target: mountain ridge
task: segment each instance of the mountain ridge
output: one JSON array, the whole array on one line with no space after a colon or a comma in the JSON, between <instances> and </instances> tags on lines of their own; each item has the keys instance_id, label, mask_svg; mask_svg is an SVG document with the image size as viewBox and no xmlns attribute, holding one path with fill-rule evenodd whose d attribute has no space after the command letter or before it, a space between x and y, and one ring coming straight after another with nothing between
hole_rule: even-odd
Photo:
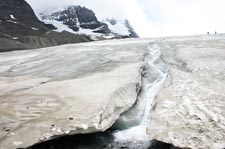
<instances>
[{"instance_id":1,"label":"mountain ridge","mask_svg":"<svg viewBox=\"0 0 225 149\"><path fill-rule=\"evenodd\" d=\"M74 43L92 41L88 36L82 35L77 35L67 32L58 33L51 30L56 28L50 24L46 24L39 20L35 14L31 6L24 0L0 0L0 52L4 52L16 50L20 50L38 48L53 46L70 43Z\"/></svg>"},{"instance_id":2,"label":"mountain ridge","mask_svg":"<svg viewBox=\"0 0 225 149\"><path fill-rule=\"evenodd\" d=\"M112 38L138 38L137 34L131 26L128 20L119 21L115 19L114 24L111 24L109 21L113 19L98 20L98 19L95 14L91 9L77 5L72 5L65 7L58 10L54 10L46 12L40 13L40 17L43 22L53 24L57 29L58 27L58 31L62 31L61 27L64 25L64 29L68 31L73 33L90 35L99 37L100 36L107 39ZM119 26L122 31L118 32L118 28ZM114 32L115 28L117 28L117 32ZM123 33L126 32L126 34Z\"/></svg>"},{"instance_id":3,"label":"mountain ridge","mask_svg":"<svg viewBox=\"0 0 225 149\"><path fill-rule=\"evenodd\" d=\"M71 6L58 13L53 14L53 17L48 16L51 21L48 22L40 20L40 19L35 13L31 6L24 0L0 0L0 52L6 52L16 50L21 50L38 48L47 47L65 44L73 43L88 42L98 40L116 39L127 38L135 38L139 36L130 36L131 32L124 22L124 29L128 31L128 35L123 35L112 32L112 28L111 30L106 22L99 21L95 14L92 10L85 7L77 6Z\"/></svg>"}]
</instances>

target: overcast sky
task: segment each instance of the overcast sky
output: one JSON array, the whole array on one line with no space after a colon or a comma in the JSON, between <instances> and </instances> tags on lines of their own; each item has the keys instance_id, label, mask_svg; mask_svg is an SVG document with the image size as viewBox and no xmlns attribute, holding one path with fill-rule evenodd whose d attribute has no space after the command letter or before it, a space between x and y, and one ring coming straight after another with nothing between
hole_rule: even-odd
<instances>
[{"instance_id":1,"label":"overcast sky","mask_svg":"<svg viewBox=\"0 0 225 149\"><path fill-rule=\"evenodd\" d=\"M225 11L224 7L225 5L225 0L27 0L27 2L31 4L35 11L37 13L51 9L62 7L73 4L77 5L81 5L91 9L95 12L99 20L106 18L112 18L112 17L121 19L126 18L130 21L133 26L135 30L141 37L166 36L181 35L202 34L206 34L206 32L225 32L225 21L224 17Z\"/></svg>"}]
</instances>

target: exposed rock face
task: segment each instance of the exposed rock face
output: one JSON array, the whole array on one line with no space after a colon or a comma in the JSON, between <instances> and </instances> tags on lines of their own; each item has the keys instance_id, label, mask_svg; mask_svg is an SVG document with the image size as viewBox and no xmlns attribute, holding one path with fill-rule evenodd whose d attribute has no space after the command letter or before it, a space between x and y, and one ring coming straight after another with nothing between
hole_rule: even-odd
<instances>
[{"instance_id":1,"label":"exposed rock face","mask_svg":"<svg viewBox=\"0 0 225 149\"><path fill-rule=\"evenodd\" d=\"M49 31L49 30L45 25L44 23L38 20L29 4L26 1L22 0L0 0L0 18L1 22L0 29L0 33L5 34L16 37L19 36L34 35L40 35L41 33ZM38 28L39 31L36 31L31 28Z\"/></svg>"},{"instance_id":2,"label":"exposed rock face","mask_svg":"<svg viewBox=\"0 0 225 149\"><path fill-rule=\"evenodd\" d=\"M64 8L61 10L49 13L41 13L40 15L43 21L47 23L51 23L54 24L58 31L67 30L73 33L84 34L91 36L98 36L94 38L98 40L100 36L103 38L107 39L112 38L138 38L138 36L133 29L128 21L128 20L123 21L119 21L115 19L107 19L100 22L93 11L87 8L79 6L71 6ZM63 27L61 26L64 25Z\"/></svg>"},{"instance_id":3,"label":"exposed rock face","mask_svg":"<svg viewBox=\"0 0 225 149\"><path fill-rule=\"evenodd\" d=\"M142 41L109 41L85 44L68 45L45 49L41 49L25 51L18 51L0 54L0 80L1 84L0 89L0 116L0 146L7 149L30 146L34 143L45 140L53 136L103 131L110 127L117 120L121 113L125 112L135 103L141 83L141 77L144 64L144 58L148 44L146 39ZM30 133L27 132L32 130L32 138Z\"/></svg>"},{"instance_id":4,"label":"exposed rock face","mask_svg":"<svg viewBox=\"0 0 225 149\"><path fill-rule=\"evenodd\" d=\"M225 147L225 111L224 107L225 103L225 93L224 95L225 87L225 51L224 36L218 37L212 37L209 36L205 37L191 37L166 39L159 44L163 53L162 59L170 66L170 72L165 87L158 95L153 105L149 125L147 132L155 139L165 142L174 144L176 146L184 148L221 149Z\"/></svg>"},{"instance_id":5,"label":"exposed rock face","mask_svg":"<svg viewBox=\"0 0 225 149\"><path fill-rule=\"evenodd\" d=\"M66 38L66 39L71 38L65 41L65 33L54 33L54 37L48 33L53 33L51 30L54 29L54 26L49 24L45 24L38 19L35 14L33 10L27 2L23 0L0 0L0 52L15 50L44 47L57 45L67 43L75 43L79 42L92 41L89 37L82 35L75 35L68 32Z\"/></svg>"},{"instance_id":6,"label":"exposed rock face","mask_svg":"<svg viewBox=\"0 0 225 149\"><path fill-rule=\"evenodd\" d=\"M130 38L139 38L139 35L135 32L134 28L133 28L128 20L125 20L125 24L129 31L130 32L129 37Z\"/></svg>"},{"instance_id":7,"label":"exposed rock face","mask_svg":"<svg viewBox=\"0 0 225 149\"><path fill-rule=\"evenodd\" d=\"M79 6L70 6L64 9L65 10L55 12L51 14L43 14L42 12L41 16L43 20L56 20L62 22L63 22L63 24L67 25L72 29L75 31L79 31L80 28L87 29L96 29L100 27L104 26L105 30L104 31L105 33L109 33L110 31L107 26L108 25L101 22L99 22L95 15L95 13L91 10L87 8Z\"/></svg>"}]
</instances>

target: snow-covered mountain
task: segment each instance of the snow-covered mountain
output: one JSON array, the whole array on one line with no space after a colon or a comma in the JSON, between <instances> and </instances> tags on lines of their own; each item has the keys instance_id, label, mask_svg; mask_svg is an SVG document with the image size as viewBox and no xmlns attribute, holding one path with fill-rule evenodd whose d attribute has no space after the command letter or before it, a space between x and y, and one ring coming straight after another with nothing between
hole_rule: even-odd
<instances>
[{"instance_id":1,"label":"snow-covered mountain","mask_svg":"<svg viewBox=\"0 0 225 149\"><path fill-rule=\"evenodd\" d=\"M0 52L5 52L14 50L18 50L38 48L60 45L65 44L74 43L87 42L95 40L101 40L115 38L123 38L138 37L134 36L133 31L128 22L129 21L120 21L113 19L106 19L103 21L99 21L95 15L93 11L87 8L79 6L72 6L55 11L49 11L52 13L42 13L40 18L38 18L34 12L31 6L24 0L0 0ZM40 19L44 20L43 23Z\"/></svg>"},{"instance_id":2,"label":"snow-covered mountain","mask_svg":"<svg viewBox=\"0 0 225 149\"><path fill-rule=\"evenodd\" d=\"M136 32L135 32L133 28L130 24L128 20L124 20L112 18L113 19L108 19L102 20L102 22L106 23L113 34L119 35L124 37L137 38L138 36Z\"/></svg>"},{"instance_id":3,"label":"snow-covered mountain","mask_svg":"<svg viewBox=\"0 0 225 149\"><path fill-rule=\"evenodd\" d=\"M37 48L52 46L71 43L75 43L92 41L89 36L81 35L76 35L66 31L58 33L59 32L52 31L55 27L50 24L46 24L39 20L35 14L31 6L24 0L0 0L0 52L5 52L15 50L19 50Z\"/></svg>"},{"instance_id":4,"label":"snow-covered mountain","mask_svg":"<svg viewBox=\"0 0 225 149\"><path fill-rule=\"evenodd\" d=\"M106 19L102 21L99 21L94 12L91 10L85 7L77 6L68 6L68 7L60 9L61 10L54 10L46 13L42 13L41 12L40 17L45 23L52 24L57 28L56 31L61 32L65 30L66 31L77 34L84 34L89 36L93 39L98 40L102 39L119 38L137 38L138 36L133 29L127 20Z\"/></svg>"}]
</instances>

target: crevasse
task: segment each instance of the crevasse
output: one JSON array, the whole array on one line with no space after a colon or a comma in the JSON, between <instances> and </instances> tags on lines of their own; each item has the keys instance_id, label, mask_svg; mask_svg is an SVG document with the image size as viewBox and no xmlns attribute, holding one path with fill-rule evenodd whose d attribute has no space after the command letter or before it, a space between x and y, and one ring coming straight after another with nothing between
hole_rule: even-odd
<instances>
[{"instance_id":1,"label":"crevasse","mask_svg":"<svg viewBox=\"0 0 225 149\"><path fill-rule=\"evenodd\" d=\"M153 102L157 94L164 85L165 82L167 77L168 68L163 62L161 58L162 53L160 49L160 42L156 42L154 43L150 43L148 47L147 53L145 59L147 66L144 73L142 80L143 84L142 91L138 100L142 102L144 102L141 107L137 108L137 110L142 110L143 114L142 115L141 120L138 125L133 126L125 130L122 130L114 133L115 141L116 142L120 144L131 144L132 148L139 147L144 148L148 148L151 143L150 139L151 140L150 136L146 134L146 129L147 125L149 122L149 116L152 105ZM141 111L137 111L137 113L139 112Z\"/></svg>"}]
</instances>

